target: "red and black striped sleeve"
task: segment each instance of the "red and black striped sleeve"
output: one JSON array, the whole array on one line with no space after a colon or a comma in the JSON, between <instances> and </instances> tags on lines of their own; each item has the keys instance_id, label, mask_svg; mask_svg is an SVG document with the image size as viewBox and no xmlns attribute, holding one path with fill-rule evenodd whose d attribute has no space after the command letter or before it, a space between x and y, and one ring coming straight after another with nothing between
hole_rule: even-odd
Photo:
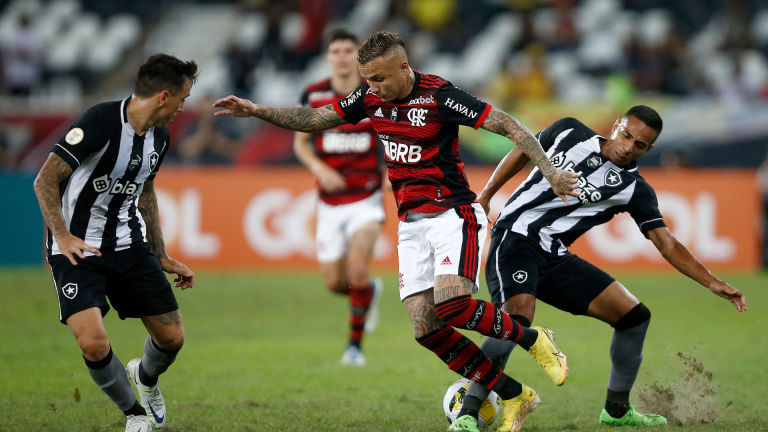
<instances>
[{"instance_id":1,"label":"red and black striped sleeve","mask_svg":"<svg viewBox=\"0 0 768 432\"><path fill-rule=\"evenodd\" d=\"M437 90L437 104L440 121L444 124L470 126L476 129L480 127L492 108L491 105L479 100L474 96L459 88L447 83Z\"/></svg>"},{"instance_id":2,"label":"red and black striped sleeve","mask_svg":"<svg viewBox=\"0 0 768 432\"><path fill-rule=\"evenodd\" d=\"M364 106L364 101L368 88L368 84L366 83L357 88L344 98L331 104L335 111L348 123L355 124L367 117Z\"/></svg>"}]
</instances>

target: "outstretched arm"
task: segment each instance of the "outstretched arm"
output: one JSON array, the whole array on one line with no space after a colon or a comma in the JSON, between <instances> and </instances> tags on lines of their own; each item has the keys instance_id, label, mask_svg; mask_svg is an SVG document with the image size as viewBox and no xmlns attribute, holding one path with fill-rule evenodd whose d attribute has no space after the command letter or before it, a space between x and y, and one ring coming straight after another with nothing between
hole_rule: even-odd
<instances>
[{"instance_id":1,"label":"outstretched arm","mask_svg":"<svg viewBox=\"0 0 768 432\"><path fill-rule=\"evenodd\" d=\"M489 217L490 205L490 201L500 188L505 184L524 167L531 160L519 147L515 147L501 160L478 197L479 202Z\"/></svg>"},{"instance_id":2,"label":"outstretched arm","mask_svg":"<svg viewBox=\"0 0 768 432\"><path fill-rule=\"evenodd\" d=\"M161 229L156 195L154 187L154 180L148 180L144 183L142 193L139 199L138 207L146 226L146 237L150 250L158 257L162 269L168 273L173 273L178 276L174 281L177 287L182 289L191 288L194 284L194 274L187 266L168 256L166 252Z\"/></svg>"},{"instance_id":3,"label":"outstretched arm","mask_svg":"<svg viewBox=\"0 0 768 432\"><path fill-rule=\"evenodd\" d=\"M231 115L237 117L246 117L253 116L257 117L282 128L295 131L311 133L329 129L348 123L329 105L318 108L297 107L291 108L273 108L255 104L249 100L231 96L215 101L213 106L223 109L214 113L214 115Z\"/></svg>"},{"instance_id":4,"label":"outstretched arm","mask_svg":"<svg viewBox=\"0 0 768 432\"><path fill-rule=\"evenodd\" d=\"M679 271L707 288L713 293L730 301L739 312L747 310L745 297L742 292L716 277L682 244L676 239L665 226L648 231L648 236L665 259Z\"/></svg>"},{"instance_id":5,"label":"outstretched arm","mask_svg":"<svg viewBox=\"0 0 768 432\"><path fill-rule=\"evenodd\" d=\"M56 239L57 245L62 254L68 258L73 265L77 265L74 255L85 259L83 251L88 251L97 256L101 255L100 251L92 246L88 245L81 239L71 234L61 211L62 204L59 189L59 184L71 175L73 171L71 166L55 153L51 153L38 174L34 182L34 190L38 200L44 220L48 228Z\"/></svg>"},{"instance_id":6,"label":"outstretched arm","mask_svg":"<svg viewBox=\"0 0 768 432\"><path fill-rule=\"evenodd\" d=\"M493 107L481 127L489 131L506 137L515 142L517 147L538 166L544 176L550 183L554 192L568 204L567 195L578 197L579 193L574 190L578 185L578 175L568 171L557 169L551 164L539 142L527 128L510 115Z\"/></svg>"}]
</instances>

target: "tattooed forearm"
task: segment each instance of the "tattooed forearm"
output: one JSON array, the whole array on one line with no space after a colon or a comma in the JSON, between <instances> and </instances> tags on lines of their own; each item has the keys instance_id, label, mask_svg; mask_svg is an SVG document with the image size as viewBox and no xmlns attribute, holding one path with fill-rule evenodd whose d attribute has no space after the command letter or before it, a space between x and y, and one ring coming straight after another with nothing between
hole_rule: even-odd
<instances>
[{"instance_id":1,"label":"tattooed forearm","mask_svg":"<svg viewBox=\"0 0 768 432\"><path fill-rule=\"evenodd\" d=\"M62 235L69 234L69 230L67 226L61 210L62 204L59 189L59 184L72 174L73 170L62 158L55 154L51 153L35 179L34 184L34 190L38 200L45 223L52 232L54 236L59 237Z\"/></svg>"},{"instance_id":2,"label":"tattooed forearm","mask_svg":"<svg viewBox=\"0 0 768 432\"><path fill-rule=\"evenodd\" d=\"M285 129L307 133L330 129L347 123L343 118L339 116L331 106L328 105L320 108L308 108L304 107L290 108L278 108L262 107L256 114L257 117Z\"/></svg>"},{"instance_id":3,"label":"tattooed forearm","mask_svg":"<svg viewBox=\"0 0 768 432\"><path fill-rule=\"evenodd\" d=\"M556 172L555 167L551 164L539 142L535 137L525 126L518 122L515 118L504 112L493 107L490 113L481 126L487 130L506 137L513 141L539 168L544 176L548 178L552 177Z\"/></svg>"},{"instance_id":4,"label":"tattooed forearm","mask_svg":"<svg viewBox=\"0 0 768 432\"><path fill-rule=\"evenodd\" d=\"M443 302L462 295L470 295L474 292L475 283L470 279L456 275L440 275L435 277L434 300L436 305Z\"/></svg>"},{"instance_id":5,"label":"tattooed forearm","mask_svg":"<svg viewBox=\"0 0 768 432\"><path fill-rule=\"evenodd\" d=\"M408 297L404 300L404 304L407 310L413 325L414 333L414 338L419 338L445 326L445 323L436 315L434 296L431 291L425 291Z\"/></svg>"},{"instance_id":6,"label":"tattooed forearm","mask_svg":"<svg viewBox=\"0 0 768 432\"><path fill-rule=\"evenodd\" d=\"M144 183L142 194L139 199L138 209L141 213L146 225L146 237L150 249L159 259L166 255L159 217L159 212L157 203L157 199L154 188L154 180L149 180Z\"/></svg>"}]
</instances>

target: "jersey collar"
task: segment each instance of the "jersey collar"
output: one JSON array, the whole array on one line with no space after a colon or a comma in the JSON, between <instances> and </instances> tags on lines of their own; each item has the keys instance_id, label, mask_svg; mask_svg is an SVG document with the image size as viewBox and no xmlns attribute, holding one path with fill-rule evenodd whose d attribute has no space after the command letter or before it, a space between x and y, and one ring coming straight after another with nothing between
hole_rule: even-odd
<instances>
[{"instance_id":1,"label":"jersey collar","mask_svg":"<svg viewBox=\"0 0 768 432\"><path fill-rule=\"evenodd\" d=\"M394 100L390 103L395 104L400 104L405 103L412 99L415 95L418 90L420 82L420 78L421 74L416 70L412 69L414 73L414 82L413 87L411 91L405 98Z\"/></svg>"}]
</instances>

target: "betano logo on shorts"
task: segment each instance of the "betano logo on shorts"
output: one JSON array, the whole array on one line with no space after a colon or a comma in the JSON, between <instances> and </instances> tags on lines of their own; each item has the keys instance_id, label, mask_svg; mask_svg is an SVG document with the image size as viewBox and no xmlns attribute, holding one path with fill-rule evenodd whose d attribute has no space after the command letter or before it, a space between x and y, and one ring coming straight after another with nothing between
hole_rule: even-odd
<instances>
[{"instance_id":1,"label":"betano logo on shorts","mask_svg":"<svg viewBox=\"0 0 768 432\"><path fill-rule=\"evenodd\" d=\"M394 162L398 162L411 164L419 162L421 159L421 153L422 147L415 145L409 145L401 143L397 143L381 139L384 145L384 151L387 158Z\"/></svg>"}]
</instances>

